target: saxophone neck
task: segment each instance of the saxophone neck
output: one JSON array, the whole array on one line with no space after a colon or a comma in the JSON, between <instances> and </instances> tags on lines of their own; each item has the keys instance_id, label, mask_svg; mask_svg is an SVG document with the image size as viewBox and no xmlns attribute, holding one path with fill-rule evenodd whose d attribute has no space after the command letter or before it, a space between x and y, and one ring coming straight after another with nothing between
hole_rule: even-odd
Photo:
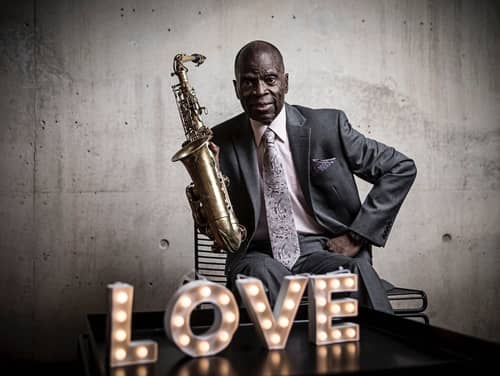
<instances>
[{"instance_id":1,"label":"saxophone neck","mask_svg":"<svg viewBox=\"0 0 500 376\"><path fill-rule=\"evenodd\" d=\"M205 61L206 57L200 54L177 54L174 58L173 67L173 71L172 75L176 75L178 77L180 84L184 87L189 88L188 80L187 75L188 70L184 63L193 62L197 66L201 65Z\"/></svg>"},{"instance_id":2,"label":"saxophone neck","mask_svg":"<svg viewBox=\"0 0 500 376\"><path fill-rule=\"evenodd\" d=\"M189 54L191 55L185 54L177 54L174 59L174 62L181 64L188 62L192 62L196 64L196 66L202 65L201 64L205 61L206 57L203 55L195 53L196 54Z\"/></svg>"},{"instance_id":3,"label":"saxophone neck","mask_svg":"<svg viewBox=\"0 0 500 376\"><path fill-rule=\"evenodd\" d=\"M184 128L184 131L188 142L192 142L201 138L211 135L211 130L203 124L201 117L202 113L207 111L204 107L200 106L194 90L189 84L187 74L188 70L184 63L192 62L197 66L202 64L206 58L200 54L178 54L174 57L173 66L173 71L172 75L178 76L179 84L172 86L176 97L179 111Z\"/></svg>"}]
</instances>

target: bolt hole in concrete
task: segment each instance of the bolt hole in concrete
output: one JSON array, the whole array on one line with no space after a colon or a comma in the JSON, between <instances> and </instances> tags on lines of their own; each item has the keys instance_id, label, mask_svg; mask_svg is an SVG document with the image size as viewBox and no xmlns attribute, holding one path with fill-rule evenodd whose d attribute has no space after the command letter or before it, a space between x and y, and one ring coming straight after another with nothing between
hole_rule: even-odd
<instances>
[{"instance_id":1,"label":"bolt hole in concrete","mask_svg":"<svg viewBox=\"0 0 500 376\"><path fill-rule=\"evenodd\" d=\"M168 249L170 244L168 240L166 239L161 239L159 244L161 249L166 249L164 250Z\"/></svg>"},{"instance_id":2,"label":"bolt hole in concrete","mask_svg":"<svg viewBox=\"0 0 500 376\"><path fill-rule=\"evenodd\" d=\"M448 242L452 240L452 238L451 234L447 233L446 233L442 235L442 241L444 242Z\"/></svg>"}]
</instances>

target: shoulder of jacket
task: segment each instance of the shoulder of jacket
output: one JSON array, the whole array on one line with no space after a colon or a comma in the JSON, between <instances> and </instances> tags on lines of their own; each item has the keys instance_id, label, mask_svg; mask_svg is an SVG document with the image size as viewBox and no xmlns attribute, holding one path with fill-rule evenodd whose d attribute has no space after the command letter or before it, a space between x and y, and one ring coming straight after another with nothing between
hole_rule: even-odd
<instances>
[{"instance_id":1,"label":"shoulder of jacket","mask_svg":"<svg viewBox=\"0 0 500 376\"><path fill-rule=\"evenodd\" d=\"M342 110L334 108L314 108L303 106L298 105L294 105L291 107L301 115L307 122L308 126L319 129L326 128L330 129L339 127L347 118L345 114Z\"/></svg>"},{"instance_id":2,"label":"shoulder of jacket","mask_svg":"<svg viewBox=\"0 0 500 376\"><path fill-rule=\"evenodd\" d=\"M304 116L307 118L313 116L311 117L318 116L322 116L326 115L331 117L334 116L338 116L342 113L345 113L341 110L336 108L315 108L299 105L292 105L290 106L294 108L297 110Z\"/></svg>"},{"instance_id":3,"label":"shoulder of jacket","mask_svg":"<svg viewBox=\"0 0 500 376\"><path fill-rule=\"evenodd\" d=\"M245 120L245 113L241 113L237 115L216 125L211 128L214 133L223 133L228 131L232 131L235 124L240 123Z\"/></svg>"}]
</instances>

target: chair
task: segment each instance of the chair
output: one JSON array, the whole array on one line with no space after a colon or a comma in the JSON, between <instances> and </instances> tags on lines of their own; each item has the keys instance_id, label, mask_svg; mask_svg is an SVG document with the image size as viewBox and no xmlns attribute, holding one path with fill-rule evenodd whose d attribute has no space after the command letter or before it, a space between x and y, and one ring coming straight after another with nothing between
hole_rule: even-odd
<instances>
[{"instance_id":1,"label":"chair","mask_svg":"<svg viewBox=\"0 0 500 376\"><path fill-rule=\"evenodd\" d=\"M422 320L425 324L429 324L429 317L424 313L428 304L427 295L424 290L399 287L394 286L393 284L383 279L382 280L382 284L384 285L386 292L395 314L402 317L418 319Z\"/></svg>"},{"instance_id":2,"label":"chair","mask_svg":"<svg viewBox=\"0 0 500 376\"><path fill-rule=\"evenodd\" d=\"M213 241L207 236L203 234L195 227L195 270L198 279L198 274L202 275L209 280L224 285L227 283L227 277L225 272L225 268L227 255L225 252L214 252L212 249Z\"/></svg>"},{"instance_id":3,"label":"chair","mask_svg":"<svg viewBox=\"0 0 500 376\"><path fill-rule=\"evenodd\" d=\"M225 267L227 254L223 252L220 253L212 251L213 241L207 236L201 233L195 225L194 233L195 245L195 270L197 277L200 275L211 281L225 285L227 284L227 277L225 271ZM399 287L395 286L382 278L382 282L386 290L388 298L396 315L402 317L411 319L422 320L425 324L429 324L429 318L425 313L428 303L427 296L424 290Z\"/></svg>"}]
</instances>

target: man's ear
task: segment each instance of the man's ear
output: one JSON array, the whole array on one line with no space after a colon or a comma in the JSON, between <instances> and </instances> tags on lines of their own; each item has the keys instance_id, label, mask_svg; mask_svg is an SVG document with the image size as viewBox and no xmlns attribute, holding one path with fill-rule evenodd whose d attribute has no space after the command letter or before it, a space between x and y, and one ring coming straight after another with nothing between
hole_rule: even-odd
<instances>
[{"instance_id":1,"label":"man's ear","mask_svg":"<svg viewBox=\"0 0 500 376\"><path fill-rule=\"evenodd\" d=\"M284 75L285 81L284 79L285 83L284 92L286 95L288 92L288 73L285 73Z\"/></svg>"},{"instance_id":2,"label":"man's ear","mask_svg":"<svg viewBox=\"0 0 500 376\"><path fill-rule=\"evenodd\" d=\"M236 96L239 100L240 98L238 89L238 85L236 80L233 80L233 84L235 91Z\"/></svg>"}]
</instances>

